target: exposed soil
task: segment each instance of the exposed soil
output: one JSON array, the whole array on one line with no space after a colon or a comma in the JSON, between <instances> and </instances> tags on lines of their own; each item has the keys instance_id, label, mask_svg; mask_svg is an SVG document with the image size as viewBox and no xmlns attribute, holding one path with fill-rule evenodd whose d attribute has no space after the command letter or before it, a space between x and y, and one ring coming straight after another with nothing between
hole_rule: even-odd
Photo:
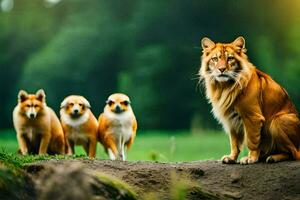
<instances>
[{"instance_id":1,"label":"exposed soil","mask_svg":"<svg viewBox=\"0 0 300 200\"><path fill-rule=\"evenodd\" d=\"M218 161L201 161L185 163L169 163L137 162L129 162L102 160L95 160L78 159L74 160L52 160L31 164L24 168L30 175L35 183L35 189L39 197L43 199L50 199L56 196L56 199L71 199L72 195L77 197L72 199L176 199L180 199L176 191L185 188L185 199L253 199L257 200L262 199L266 200L287 199L300 199L300 162L293 161L270 164L261 163L252 165L242 165L236 164L230 165L222 164ZM95 179L95 173L99 172L118 179L126 183L137 195L134 197L126 187L119 189L103 182ZM65 196L60 198L57 196Z\"/></svg>"}]
</instances>

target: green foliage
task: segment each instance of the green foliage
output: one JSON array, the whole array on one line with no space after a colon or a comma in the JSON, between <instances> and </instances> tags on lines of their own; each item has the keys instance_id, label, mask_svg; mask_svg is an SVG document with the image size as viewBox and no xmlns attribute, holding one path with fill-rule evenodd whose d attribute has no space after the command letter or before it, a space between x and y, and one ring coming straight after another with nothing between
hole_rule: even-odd
<instances>
[{"instance_id":1,"label":"green foliage","mask_svg":"<svg viewBox=\"0 0 300 200\"><path fill-rule=\"evenodd\" d=\"M160 85L161 82L166 82L167 76L169 73L170 69L165 66L170 66L170 50L161 45L153 45L142 49L136 53L134 62L131 68L125 72L121 78L120 83L121 90L133 97L133 105L135 110L138 115L138 119L143 119L143 121L139 121L142 127L147 127L158 128L160 127L155 127L163 120L166 116L172 114L167 112L168 99L161 97L164 91L171 86L172 82L164 85ZM152 84L148 84L152 82ZM154 117L147 117L152 116Z\"/></svg>"},{"instance_id":2,"label":"green foliage","mask_svg":"<svg viewBox=\"0 0 300 200\"><path fill-rule=\"evenodd\" d=\"M300 96L298 89L300 71L298 67L300 48L299 4L297 0L283 1L278 0L270 1L248 0L242 1L228 0L225 5L222 0L163 1L131 0L117 1L79 0L62 0L58 4L51 6L43 1L16 1L11 12L0 12L0 47L1 51L0 62L1 70L0 79L1 104L0 109L1 117L0 128L12 128L11 113L16 102L16 96L19 89L25 89L33 92L40 88L45 88L47 96L47 103L57 111L63 98L70 94L82 94L90 100L96 117L101 113L106 99L110 93L125 92L129 94L141 129L190 129L216 128L217 124L211 115L203 90L196 91L197 79L196 75L199 67L201 50L199 44L202 37L207 36L216 41L229 42L239 35L244 35L249 58L256 66L269 74L285 87L298 107L300 107ZM264 12L267 6L269 12Z\"/></svg>"}]
</instances>

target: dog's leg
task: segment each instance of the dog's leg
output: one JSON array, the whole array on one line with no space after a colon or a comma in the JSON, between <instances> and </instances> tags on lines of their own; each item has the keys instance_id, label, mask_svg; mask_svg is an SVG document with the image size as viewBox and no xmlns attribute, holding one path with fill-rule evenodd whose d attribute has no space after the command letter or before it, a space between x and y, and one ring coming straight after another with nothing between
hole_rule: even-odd
<instances>
[{"instance_id":1,"label":"dog's leg","mask_svg":"<svg viewBox=\"0 0 300 200\"><path fill-rule=\"evenodd\" d=\"M45 133L47 134L42 135L39 149L39 155L46 154L47 152L48 146L50 142L51 136L49 133Z\"/></svg>"},{"instance_id":2,"label":"dog's leg","mask_svg":"<svg viewBox=\"0 0 300 200\"><path fill-rule=\"evenodd\" d=\"M107 153L108 151L109 158L112 160L116 160L116 158L115 154L114 154L112 149L110 148L108 148Z\"/></svg>"},{"instance_id":3,"label":"dog's leg","mask_svg":"<svg viewBox=\"0 0 300 200\"><path fill-rule=\"evenodd\" d=\"M136 136L132 135L129 140L125 143L127 151L130 149L134 141L135 137Z\"/></svg>"},{"instance_id":4,"label":"dog's leg","mask_svg":"<svg viewBox=\"0 0 300 200\"><path fill-rule=\"evenodd\" d=\"M90 158L95 158L96 154L97 140L95 139L97 138L93 139L89 141L89 144L88 149L89 147L88 151L88 154Z\"/></svg>"},{"instance_id":5,"label":"dog's leg","mask_svg":"<svg viewBox=\"0 0 300 200\"><path fill-rule=\"evenodd\" d=\"M53 152L54 156L55 154L58 155L58 154L62 155L66 154L66 148L67 148L64 137L57 137L53 140L51 140L49 146L50 144L49 149L49 150Z\"/></svg>"},{"instance_id":6,"label":"dog's leg","mask_svg":"<svg viewBox=\"0 0 300 200\"><path fill-rule=\"evenodd\" d=\"M66 144L67 148L67 153L68 155L72 155L75 154L75 150L74 146L75 146L74 142L71 140L67 139L66 141L67 145Z\"/></svg>"},{"instance_id":7,"label":"dog's leg","mask_svg":"<svg viewBox=\"0 0 300 200\"><path fill-rule=\"evenodd\" d=\"M89 156L89 142L85 142L87 143L83 144L83 148L87 156Z\"/></svg>"},{"instance_id":8,"label":"dog's leg","mask_svg":"<svg viewBox=\"0 0 300 200\"><path fill-rule=\"evenodd\" d=\"M27 143L24 137L21 133L17 133L17 139L19 144L20 150L22 155L24 155L28 154L28 150Z\"/></svg>"},{"instance_id":9,"label":"dog's leg","mask_svg":"<svg viewBox=\"0 0 300 200\"><path fill-rule=\"evenodd\" d=\"M125 149L125 142L123 139L121 149L121 157L124 162L126 160Z\"/></svg>"},{"instance_id":10,"label":"dog's leg","mask_svg":"<svg viewBox=\"0 0 300 200\"><path fill-rule=\"evenodd\" d=\"M112 160L116 160L117 158L118 152L115 140L116 139L112 136L107 136L105 140L105 145L107 149L107 153L108 153L110 159Z\"/></svg>"},{"instance_id":11,"label":"dog's leg","mask_svg":"<svg viewBox=\"0 0 300 200\"><path fill-rule=\"evenodd\" d=\"M122 150L123 138L121 134L118 141L118 159L124 160L123 159Z\"/></svg>"}]
</instances>

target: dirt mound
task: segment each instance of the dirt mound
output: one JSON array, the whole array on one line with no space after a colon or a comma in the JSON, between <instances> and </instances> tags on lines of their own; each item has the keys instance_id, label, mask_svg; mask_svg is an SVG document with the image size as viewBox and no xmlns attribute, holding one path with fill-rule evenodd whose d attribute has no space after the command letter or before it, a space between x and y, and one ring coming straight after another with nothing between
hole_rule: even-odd
<instances>
[{"instance_id":1,"label":"dirt mound","mask_svg":"<svg viewBox=\"0 0 300 200\"><path fill-rule=\"evenodd\" d=\"M228 165L222 164L218 161L202 161L186 163L164 163L142 162L128 162L101 160L93 160L78 159L74 160L53 160L45 161L28 165L25 168L35 182L38 196L44 199L50 199L54 196L63 196L58 199L186 199L266 199L300 199L300 162L293 161L270 164L261 163L252 165Z\"/></svg>"}]
</instances>

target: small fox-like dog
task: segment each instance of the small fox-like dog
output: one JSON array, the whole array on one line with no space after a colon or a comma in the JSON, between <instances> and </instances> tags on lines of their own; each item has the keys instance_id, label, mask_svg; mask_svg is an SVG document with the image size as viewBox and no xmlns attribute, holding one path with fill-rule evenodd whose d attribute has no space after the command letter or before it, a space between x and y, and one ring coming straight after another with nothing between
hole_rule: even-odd
<instances>
[{"instance_id":1,"label":"small fox-like dog","mask_svg":"<svg viewBox=\"0 0 300 200\"><path fill-rule=\"evenodd\" d=\"M18 103L13 112L13 121L15 129L17 134L17 138L19 145L20 151L23 155L30 154L64 154L65 150L65 142L63 130L60 123L58 118L53 110L46 105L45 96L46 98L44 91L41 89L34 94L28 94L25 90L20 90L18 96Z\"/></svg>"},{"instance_id":2,"label":"small fox-like dog","mask_svg":"<svg viewBox=\"0 0 300 200\"><path fill-rule=\"evenodd\" d=\"M98 122L99 120L99 128L98 132L100 141L103 145L111 160L119 159L126 160L125 153L125 146L129 149L133 143L136 135L137 127L137 122L135 116L131 107L129 97L124 94L118 93L110 95L106 103L106 107L105 105L104 111L99 117Z\"/></svg>"},{"instance_id":3,"label":"small fox-like dog","mask_svg":"<svg viewBox=\"0 0 300 200\"><path fill-rule=\"evenodd\" d=\"M90 109L90 103L83 96L72 95L65 98L61 104L61 108L60 113L62 126L66 137L67 153L70 155L75 153L74 149L74 145L82 145L85 151L90 158L94 158L96 154L96 147L98 139L97 136L98 126L98 122L93 114Z\"/></svg>"}]
</instances>

